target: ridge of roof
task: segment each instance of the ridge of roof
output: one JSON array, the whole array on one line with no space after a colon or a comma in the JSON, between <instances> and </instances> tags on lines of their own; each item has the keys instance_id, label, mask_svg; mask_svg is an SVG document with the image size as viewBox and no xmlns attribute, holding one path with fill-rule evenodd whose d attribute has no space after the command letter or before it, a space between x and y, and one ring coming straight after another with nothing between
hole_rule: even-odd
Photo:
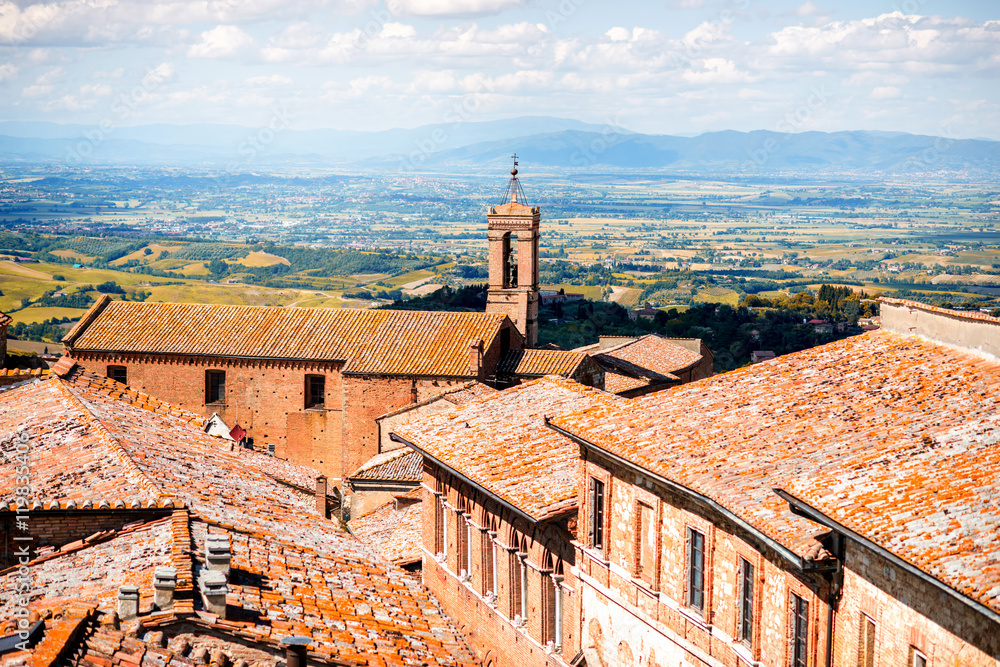
<instances>
[{"instance_id":1,"label":"ridge of roof","mask_svg":"<svg viewBox=\"0 0 1000 667\"><path fill-rule=\"evenodd\" d=\"M469 367L467 342L473 340L493 341L509 318L503 313L313 308L289 308L260 306L102 301L99 309L96 303L67 340L67 352L106 352L258 359L271 359L346 362L341 372L353 374L438 376L472 378L476 375Z\"/></svg>"},{"instance_id":2,"label":"ridge of roof","mask_svg":"<svg viewBox=\"0 0 1000 667\"><path fill-rule=\"evenodd\" d=\"M159 500L173 500L173 496L164 492L154 481L147 476L109 430L105 427L104 423L93 414L88 406L71 391L68 384L61 378L55 377L50 379L69 401L78 407L80 415L93 430L98 439L108 448L112 456L115 457L124 470L124 474L141 489L152 494Z\"/></svg>"}]
</instances>

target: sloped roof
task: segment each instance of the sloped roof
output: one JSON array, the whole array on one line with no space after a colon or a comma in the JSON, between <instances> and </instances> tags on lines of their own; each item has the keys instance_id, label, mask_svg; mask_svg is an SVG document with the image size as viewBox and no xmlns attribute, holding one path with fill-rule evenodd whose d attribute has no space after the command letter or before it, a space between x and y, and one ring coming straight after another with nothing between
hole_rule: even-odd
<instances>
[{"instance_id":1,"label":"sloped roof","mask_svg":"<svg viewBox=\"0 0 1000 667\"><path fill-rule=\"evenodd\" d=\"M587 353L559 350L526 349L528 350L510 350L502 356L497 368L497 374L507 376L534 376L557 375L570 378L588 358Z\"/></svg>"},{"instance_id":2,"label":"sloped roof","mask_svg":"<svg viewBox=\"0 0 1000 667\"><path fill-rule=\"evenodd\" d=\"M598 358L609 357L613 360L626 362L664 376L670 376L695 364L702 359L702 355L655 334L651 334L640 337L633 342L628 342L593 355Z\"/></svg>"},{"instance_id":3,"label":"sloped roof","mask_svg":"<svg viewBox=\"0 0 1000 667\"><path fill-rule=\"evenodd\" d=\"M606 402L554 417L552 424L630 462L718 502L752 526L802 556L807 556L819 525L794 514L771 488L786 488L856 532L965 595L1000 612L1000 510L1000 480L995 473L1000 467L1000 366L957 350L882 331L864 334L634 400L624 409Z\"/></svg>"},{"instance_id":4,"label":"sloped roof","mask_svg":"<svg viewBox=\"0 0 1000 667\"><path fill-rule=\"evenodd\" d=\"M464 377L475 375L469 369L468 341L481 339L488 344L498 335L505 319L503 314L311 308L290 308L249 306L126 302L100 299L63 340L71 351L107 351L272 359L347 360L344 373L428 375Z\"/></svg>"},{"instance_id":5,"label":"sloped roof","mask_svg":"<svg viewBox=\"0 0 1000 667\"><path fill-rule=\"evenodd\" d=\"M0 310L0 326L8 325L13 321L11 317L4 312Z\"/></svg>"},{"instance_id":6,"label":"sloped roof","mask_svg":"<svg viewBox=\"0 0 1000 667\"><path fill-rule=\"evenodd\" d=\"M375 480L413 482L419 483L422 478L422 469L423 459L422 455L406 447L378 454L374 456L357 470L349 479L353 480Z\"/></svg>"},{"instance_id":7,"label":"sloped roof","mask_svg":"<svg viewBox=\"0 0 1000 667\"><path fill-rule=\"evenodd\" d=\"M578 446L545 426L543 417L598 405L612 407L626 400L563 378L549 376L499 392L489 397L474 400L449 411L426 416L396 427L394 432L427 456L456 471L537 522L576 509Z\"/></svg>"},{"instance_id":8,"label":"sloped roof","mask_svg":"<svg viewBox=\"0 0 1000 667\"><path fill-rule=\"evenodd\" d=\"M362 516L347 522L351 532L363 542L372 546L385 558L399 565L414 563L421 560L422 528L422 504L418 502L409 502L397 509L397 501L391 501Z\"/></svg>"},{"instance_id":9,"label":"sloped roof","mask_svg":"<svg viewBox=\"0 0 1000 667\"><path fill-rule=\"evenodd\" d=\"M249 580L230 582L230 603L246 612L218 627L273 646L283 635L302 634L312 637L315 651L341 660L385 666L472 664L473 656L427 589L331 522L315 514L315 497L295 490L254 466L255 459L219 446L219 441L204 433L189 414L139 400L124 391L112 391L78 368L69 374L0 393L0 443L8 443L27 424L30 438L33 479L31 502L83 497L92 502L133 498L173 505L169 534L159 524L87 540L35 559L30 568L44 576L35 578L31 605L48 608L64 599L72 581L105 607L119 580L137 581L149 593L152 569L166 560L178 568L178 587L192 585L192 551L201 552L208 532L227 534L233 546L233 567L249 574ZM0 616L9 616L16 579L0 580ZM8 501L12 482L5 477L1 479ZM191 619L205 618L188 604ZM103 573L122 573L102 580Z\"/></svg>"}]
</instances>

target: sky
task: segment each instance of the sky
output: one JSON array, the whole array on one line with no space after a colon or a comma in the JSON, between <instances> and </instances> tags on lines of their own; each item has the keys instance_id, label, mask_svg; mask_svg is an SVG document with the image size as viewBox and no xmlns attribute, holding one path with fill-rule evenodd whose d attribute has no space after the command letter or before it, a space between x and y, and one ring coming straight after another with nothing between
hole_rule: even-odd
<instances>
[{"instance_id":1,"label":"sky","mask_svg":"<svg viewBox=\"0 0 1000 667\"><path fill-rule=\"evenodd\" d=\"M232 123L250 126L370 130L537 115L556 116L655 134L690 135L719 130L833 131L844 130L901 131L957 138L1000 138L1000 2L993 0L673 0L644 2L627 0L147 0L0 0L0 120L36 120L81 124Z\"/></svg>"}]
</instances>

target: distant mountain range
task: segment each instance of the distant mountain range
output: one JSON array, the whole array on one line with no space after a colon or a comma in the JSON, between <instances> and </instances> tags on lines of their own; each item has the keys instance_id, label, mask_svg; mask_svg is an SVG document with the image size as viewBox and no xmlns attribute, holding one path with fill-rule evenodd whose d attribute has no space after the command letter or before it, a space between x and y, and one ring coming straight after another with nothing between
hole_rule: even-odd
<instances>
[{"instance_id":1,"label":"distant mountain range","mask_svg":"<svg viewBox=\"0 0 1000 667\"><path fill-rule=\"evenodd\" d=\"M485 122L457 122L375 132L285 129L290 122L276 115L269 127L257 128L217 124L172 125L164 124L128 127L69 125L40 122L0 122L0 161L58 162L75 165L102 163L181 164L249 170L291 165L352 165L362 168L431 171L494 169L507 164L514 151L531 166L573 170L600 169L757 174L790 173L960 173L996 176L1000 171L1000 142L980 139L953 139L896 132L851 131L787 133L720 131L692 137L638 134L619 127L548 117L527 117Z\"/></svg>"}]
</instances>

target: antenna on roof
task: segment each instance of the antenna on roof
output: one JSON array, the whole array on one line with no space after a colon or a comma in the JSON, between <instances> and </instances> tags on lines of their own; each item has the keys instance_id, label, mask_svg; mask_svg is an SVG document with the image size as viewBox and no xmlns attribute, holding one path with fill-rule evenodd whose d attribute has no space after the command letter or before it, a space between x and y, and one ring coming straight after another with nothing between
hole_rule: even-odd
<instances>
[{"instance_id":1,"label":"antenna on roof","mask_svg":"<svg viewBox=\"0 0 1000 667\"><path fill-rule=\"evenodd\" d=\"M517 177L518 173L518 157L515 152L511 157L513 160L513 167L510 171L511 179L508 183L501 199L500 206L508 203L527 205L527 200L519 181Z\"/></svg>"}]
</instances>

